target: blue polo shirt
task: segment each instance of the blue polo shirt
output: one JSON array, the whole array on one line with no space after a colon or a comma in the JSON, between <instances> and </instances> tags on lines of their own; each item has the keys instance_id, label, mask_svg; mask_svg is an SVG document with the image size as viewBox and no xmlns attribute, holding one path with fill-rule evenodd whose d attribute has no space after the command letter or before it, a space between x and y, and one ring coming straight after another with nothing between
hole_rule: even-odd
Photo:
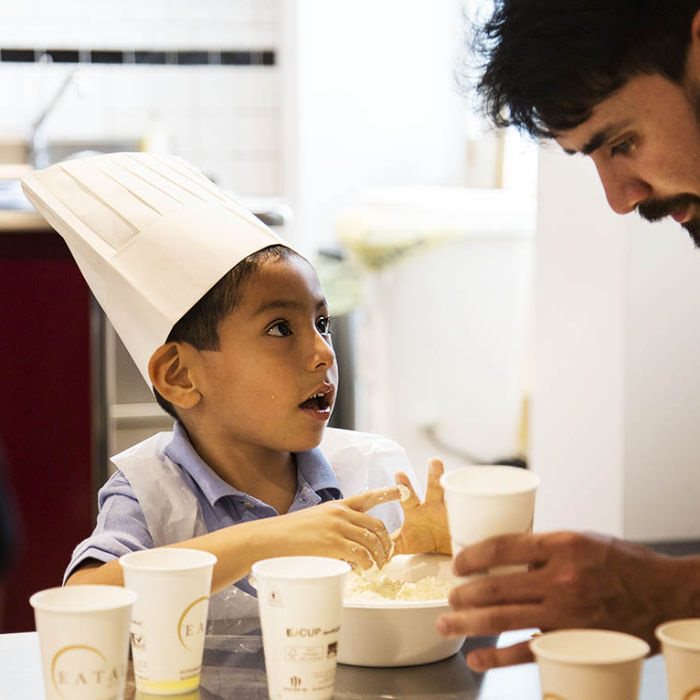
<instances>
[{"instance_id":1,"label":"blue polo shirt","mask_svg":"<svg viewBox=\"0 0 700 700\"><path fill-rule=\"evenodd\" d=\"M75 548L69 565L64 575L64 582L81 563L88 559L94 559L105 563L130 552L151 548L153 544L142 509L128 480L120 471L116 471L98 493L99 512L96 526L92 534ZM181 469L185 481L197 499L208 533L238 523L279 515L276 509L246 493L236 489L219 477L198 455L181 424L175 422L172 439L163 452ZM289 512L300 510L323 502L343 498L334 472L320 450L316 449L295 454L297 469L297 490Z\"/></svg>"}]
</instances>

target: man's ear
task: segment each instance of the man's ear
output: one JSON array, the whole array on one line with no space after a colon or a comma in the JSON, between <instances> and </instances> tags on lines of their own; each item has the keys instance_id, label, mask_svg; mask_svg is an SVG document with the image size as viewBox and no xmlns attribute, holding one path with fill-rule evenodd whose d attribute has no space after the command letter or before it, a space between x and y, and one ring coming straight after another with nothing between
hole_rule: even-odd
<instances>
[{"instance_id":1,"label":"man's ear","mask_svg":"<svg viewBox=\"0 0 700 700\"><path fill-rule=\"evenodd\" d=\"M195 349L186 344L177 342L169 342L157 348L150 358L148 368L150 378L154 387L162 397L178 408L185 409L193 408L198 404L202 397L192 378L192 365L195 360Z\"/></svg>"}]
</instances>

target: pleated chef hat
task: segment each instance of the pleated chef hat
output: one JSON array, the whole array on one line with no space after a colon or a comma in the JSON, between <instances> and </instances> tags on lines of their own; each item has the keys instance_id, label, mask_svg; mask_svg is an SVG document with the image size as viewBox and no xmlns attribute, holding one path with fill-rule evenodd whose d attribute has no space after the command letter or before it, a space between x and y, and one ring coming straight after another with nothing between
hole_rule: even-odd
<instances>
[{"instance_id":1,"label":"pleated chef hat","mask_svg":"<svg viewBox=\"0 0 700 700\"><path fill-rule=\"evenodd\" d=\"M95 156L67 161L28 175L22 181L24 191L33 205L65 240L94 295L106 313L149 386L148 362L155 349L164 343L174 324L228 271L247 256L268 246L286 243L255 217L185 161L173 156L142 153L122 153Z\"/></svg>"}]
</instances>

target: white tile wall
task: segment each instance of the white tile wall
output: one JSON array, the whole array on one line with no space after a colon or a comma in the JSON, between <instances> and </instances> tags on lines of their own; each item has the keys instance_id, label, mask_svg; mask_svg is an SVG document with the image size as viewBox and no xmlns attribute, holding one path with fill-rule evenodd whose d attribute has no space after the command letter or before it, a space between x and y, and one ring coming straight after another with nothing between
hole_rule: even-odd
<instances>
[{"instance_id":1,"label":"white tile wall","mask_svg":"<svg viewBox=\"0 0 700 700\"><path fill-rule=\"evenodd\" d=\"M171 151L195 163L224 186L248 196L280 195L280 72L277 66L209 66L87 65L81 67L80 89L72 88L66 93L45 125L48 138L57 140L87 138L98 140L125 139L140 141L156 131L170 144ZM48 48L173 50L279 50L281 0L44 0L0 0L0 48ZM0 63L0 92L3 96L0 112L0 135L27 136L31 122L38 116L65 77L77 65Z\"/></svg>"},{"instance_id":2,"label":"white tile wall","mask_svg":"<svg viewBox=\"0 0 700 700\"><path fill-rule=\"evenodd\" d=\"M101 48L146 48L267 47L276 44L280 0L118 0L5 0L1 0L0 44L7 47L45 46L55 48L95 48L96 44Z\"/></svg>"}]
</instances>

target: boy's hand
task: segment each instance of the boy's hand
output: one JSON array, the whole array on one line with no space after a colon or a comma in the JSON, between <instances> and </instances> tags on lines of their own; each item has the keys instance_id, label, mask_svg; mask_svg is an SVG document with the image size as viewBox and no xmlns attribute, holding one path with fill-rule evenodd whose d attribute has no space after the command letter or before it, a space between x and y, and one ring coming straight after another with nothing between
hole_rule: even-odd
<instances>
[{"instance_id":1,"label":"boy's hand","mask_svg":"<svg viewBox=\"0 0 700 700\"><path fill-rule=\"evenodd\" d=\"M444 471L444 465L440 459L431 459L429 464L428 479L425 501L421 503L406 474L402 472L396 473L396 481L409 489L410 493L409 497L401 503L404 513L404 522L401 528L391 535L395 546L394 554L410 554L432 552L451 554L451 541L449 533L446 507L444 501L444 493L439 480Z\"/></svg>"},{"instance_id":2,"label":"boy's hand","mask_svg":"<svg viewBox=\"0 0 700 700\"><path fill-rule=\"evenodd\" d=\"M309 555L326 556L344 560L356 567L367 569L375 563L381 568L390 558L392 547L391 539L382 521L364 512L379 504L399 499L402 493L396 485L362 493L342 500L332 501L284 515L266 520L266 525L270 527L268 551L274 549L280 553L274 555Z\"/></svg>"}]
</instances>

